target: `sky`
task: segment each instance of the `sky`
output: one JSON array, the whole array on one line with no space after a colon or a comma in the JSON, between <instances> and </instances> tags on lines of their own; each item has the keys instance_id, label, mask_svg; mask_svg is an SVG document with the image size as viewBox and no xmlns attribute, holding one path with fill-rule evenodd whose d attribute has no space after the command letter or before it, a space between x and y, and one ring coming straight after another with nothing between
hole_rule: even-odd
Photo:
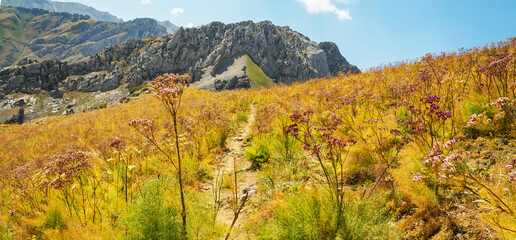
<instances>
[{"instance_id":1,"label":"sky","mask_svg":"<svg viewBox=\"0 0 516 240\"><path fill-rule=\"evenodd\" d=\"M127 21L135 18L148 17L160 20L168 20L177 25L185 27L203 25L213 21L231 23L249 20L256 21L270 20L275 25L288 26L308 37L314 42L331 41L337 44L341 53L351 64L356 65L362 70L399 61L414 60L428 53L454 52L462 47L467 48L485 45L492 42L504 41L511 37L516 37L516 1L510 0L341 0L185 0L73 0L110 13Z\"/></svg>"}]
</instances>

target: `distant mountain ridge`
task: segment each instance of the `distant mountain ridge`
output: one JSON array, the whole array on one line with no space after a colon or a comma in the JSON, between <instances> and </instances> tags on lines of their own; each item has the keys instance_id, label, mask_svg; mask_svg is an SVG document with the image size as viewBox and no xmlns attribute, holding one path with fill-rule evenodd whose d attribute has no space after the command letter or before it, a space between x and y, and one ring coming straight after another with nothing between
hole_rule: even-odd
<instances>
[{"instance_id":1,"label":"distant mountain ridge","mask_svg":"<svg viewBox=\"0 0 516 240\"><path fill-rule=\"evenodd\" d=\"M43 0L1 0L0 6L5 7L20 7L32 9L34 8L43 9L52 12L64 12L74 14L88 15L93 19L101 21L120 23L124 22L123 20L113 15L108 12L100 11L94 8L80 3L72 2L66 2ZM158 21L159 25L160 25L166 28L168 33L173 33L178 27L172 23L168 21Z\"/></svg>"},{"instance_id":2,"label":"distant mountain ridge","mask_svg":"<svg viewBox=\"0 0 516 240\"><path fill-rule=\"evenodd\" d=\"M89 16L83 15L64 13L49 12L45 10L20 8L2 7L0 11L0 66L5 67L25 58L41 60L65 60L71 62L77 62L102 51L106 47L134 39L141 39L153 35L162 36L168 33L164 27L160 26L154 19L136 19L132 21L120 23L105 22L93 20Z\"/></svg>"},{"instance_id":3,"label":"distant mountain ridge","mask_svg":"<svg viewBox=\"0 0 516 240\"><path fill-rule=\"evenodd\" d=\"M32 9L33 8L43 9L52 12L65 12L73 14L89 15L92 18L96 20L112 22L120 23L124 21L123 20L107 12L99 11L93 8L86 5L80 3L70 2L61 2L45 0L2 0L1 4L0 6L5 7L20 7Z\"/></svg>"}]
</instances>

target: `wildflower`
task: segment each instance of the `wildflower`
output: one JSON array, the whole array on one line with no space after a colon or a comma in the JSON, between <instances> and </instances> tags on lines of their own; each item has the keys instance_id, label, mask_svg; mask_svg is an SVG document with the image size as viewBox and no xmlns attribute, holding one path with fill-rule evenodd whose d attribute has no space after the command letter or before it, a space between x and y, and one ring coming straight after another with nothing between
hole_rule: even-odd
<instances>
[{"instance_id":1,"label":"wildflower","mask_svg":"<svg viewBox=\"0 0 516 240\"><path fill-rule=\"evenodd\" d=\"M121 149L124 145L123 141L121 139L117 138L115 139L111 142L110 147L117 149Z\"/></svg>"},{"instance_id":2,"label":"wildflower","mask_svg":"<svg viewBox=\"0 0 516 240\"><path fill-rule=\"evenodd\" d=\"M390 130L390 133L394 135L400 135L401 133L401 131L397 129L394 129Z\"/></svg>"},{"instance_id":3,"label":"wildflower","mask_svg":"<svg viewBox=\"0 0 516 240\"><path fill-rule=\"evenodd\" d=\"M447 149L448 148L455 143L456 143L456 139L454 137L454 139L447 141L442 147L443 149Z\"/></svg>"},{"instance_id":4,"label":"wildflower","mask_svg":"<svg viewBox=\"0 0 516 240\"><path fill-rule=\"evenodd\" d=\"M435 102L439 102L440 101L440 97L439 97L435 95L432 95L423 99L421 99L424 103L428 103L430 104Z\"/></svg>"},{"instance_id":5,"label":"wildflower","mask_svg":"<svg viewBox=\"0 0 516 240\"><path fill-rule=\"evenodd\" d=\"M424 180L424 176L419 172L414 175L416 176L414 176L412 181L415 182L419 182Z\"/></svg>"}]
</instances>

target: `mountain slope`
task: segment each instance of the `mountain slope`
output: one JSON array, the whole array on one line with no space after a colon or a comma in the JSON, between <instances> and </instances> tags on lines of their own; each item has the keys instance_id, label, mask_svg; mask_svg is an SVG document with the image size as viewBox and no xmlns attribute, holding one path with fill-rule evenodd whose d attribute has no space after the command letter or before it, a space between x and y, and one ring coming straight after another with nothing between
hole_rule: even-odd
<instances>
[{"instance_id":1,"label":"mountain slope","mask_svg":"<svg viewBox=\"0 0 516 240\"><path fill-rule=\"evenodd\" d=\"M238 88L246 88L251 86L247 74L241 74L246 68L245 63L238 65L236 61L246 55L262 70L265 75L276 83L287 83L332 75L336 75L340 72L359 73L358 68L348 63L340 54L335 44L324 42L321 46L287 27L278 27L269 22L254 23L249 21L233 24L226 24L215 22L199 28L178 29L174 34L163 37L135 40L107 48L103 51L82 62L70 64L59 62L51 62L24 67L5 69L0 73L0 92L6 95L15 92L35 93L41 90L86 91L111 90L124 83L128 83L130 87L138 86L160 74L167 73L189 73L194 84L210 90L224 90ZM43 80L48 78L42 75L34 75L22 69L52 67L59 66L57 72L53 72L54 79L51 87ZM29 83L11 85L10 73L16 71L22 83L33 78L38 79ZM109 84L109 88L102 88L102 82L108 82L114 79L120 84ZM93 78L80 77L104 71L109 74L98 74ZM228 70L230 66L237 67L228 74Z\"/></svg>"},{"instance_id":2,"label":"mountain slope","mask_svg":"<svg viewBox=\"0 0 516 240\"><path fill-rule=\"evenodd\" d=\"M2 0L0 6L7 7L20 7L32 9L32 8L43 9L52 12L62 12L74 14L88 15L93 19L101 21L120 23L124 22L123 20L107 12L100 11L94 8L80 3L72 2L63 2L44 0ZM158 21L158 24L166 28L168 33L172 33L179 27L168 21Z\"/></svg>"},{"instance_id":3,"label":"mountain slope","mask_svg":"<svg viewBox=\"0 0 516 240\"><path fill-rule=\"evenodd\" d=\"M405 62L355 75L342 75L290 85L277 85L267 89L211 92L190 88L183 92L180 109L173 116L155 94L144 94L128 103L72 115L48 118L19 125L0 126L0 213L0 239L102 239L109 234L111 239L123 239L132 236L147 239L156 238L140 227L152 212L157 220L168 219L180 224L176 163L170 144L180 143L180 155L184 161L186 204L195 211L188 211L188 234L221 240L229 234L234 239L516 239L516 69L516 37L506 42L463 50L459 53L429 54L412 63ZM245 56L227 67L228 71L242 65ZM232 205L242 209L235 225ZM157 197L140 198L151 191L159 193ZM161 183L160 187L149 188L149 182ZM338 223L339 210L343 212L342 225ZM339 209L337 199L340 194L343 203ZM174 214L164 215L169 207ZM30 104L38 104L36 100L27 99ZM46 224L57 218L58 224ZM174 228L156 228L163 232ZM75 204L68 204L66 197L73 200ZM179 134L174 133L175 121ZM134 47L141 41L131 41ZM162 203L167 208L155 208ZM160 94L171 93L168 88ZM148 40L156 44L160 39ZM55 105L56 99L46 103ZM121 51L122 44L114 48Z\"/></svg>"},{"instance_id":4,"label":"mountain slope","mask_svg":"<svg viewBox=\"0 0 516 240\"><path fill-rule=\"evenodd\" d=\"M166 28L168 33L170 34L177 30L179 27L175 25L169 21L157 21L159 25L160 25Z\"/></svg>"},{"instance_id":5,"label":"mountain slope","mask_svg":"<svg viewBox=\"0 0 516 240\"><path fill-rule=\"evenodd\" d=\"M20 106L27 106L26 115L32 119L50 115L63 113L69 103L59 98L67 99L71 102L75 101L74 92L90 93L88 99L79 100L75 105L75 110L91 108L97 104L117 102L129 94L129 90L146 82L163 73L188 73L192 78L193 85L199 88L215 91L256 87L266 87L278 83L288 84L294 82L344 73L358 73L359 69L348 63L333 43L325 43L317 44L301 34L286 27L278 27L269 22L244 22L233 24L215 22L199 28L180 28L173 34L161 37L151 37L141 40L131 40L124 43L112 46L82 61L72 63L50 60L40 62L23 61L14 66L0 69L0 115L10 118ZM40 102L57 102L44 107L38 107Z\"/></svg>"},{"instance_id":6,"label":"mountain slope","mask_svg":"<svg viewBox=\"0 0 516 240\"><path fill-rule=\"evenodd\" d=\"M76 62L101 51L106 47L133 39L141 39L153 35L166 35L166 29L158 25L156 21L151 19L138 19L118 24L117 23L96 21L85 15L62 13L54 13L38 9L12 8L0 8L0 62L0 66L8 66L26 57L41 60L55 59Z\"/></svg>"},{"instance_id":7,"label":"mountain slope","mask_svg":"<svg viewBox=\"0 0 516 240\"><path fill-rule=\"evenodd\" d=\"M4 7L10 6L11 7L35 8L42 9L53 12L65 12L73 14L89 15L92 18L96 20L112 22L120 23L124 21L123 20L114 16L107 12L99 11L93 8L86 5L80 3L70 2L62 2L43 0L1 0L1 6Z\"/></svg>"}]
</instances>

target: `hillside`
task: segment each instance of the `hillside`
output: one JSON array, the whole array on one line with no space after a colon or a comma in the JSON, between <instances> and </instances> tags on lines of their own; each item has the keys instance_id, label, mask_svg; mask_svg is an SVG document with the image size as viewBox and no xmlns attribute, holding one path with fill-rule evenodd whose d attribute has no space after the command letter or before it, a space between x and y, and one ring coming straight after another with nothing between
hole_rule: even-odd
<instances>
[{"instance_id":1,"label":"hillside","mask_svg":"<svg viewBox=\"0 0 516 240\"><path fill-rule=\"evenodd\" d=\"M121 23L125 22L123 20L107 12L100 11L95 9L91 7L80 3L72 2L51 1L45 0L3 0L0 6L5 7L19 7L33 9L43 9L52 12L58 12L74 14L87 15L96 20L108 22ZM168 21L158 21L158 24L166 28L168 33L172 33L179 27Z\"/></svg>"},{"instance_id":2,"label":"hillside","mask_svg":"<svg viewBox=\"0 0 516 240\"><path fill-rule=\"evenodd\" d=\"M0 70L0 118L10 118L13 111L17 111L20 106L16 103L22 101L24 106L32 99L41 99L41 97L27 95L42 94L49 101L54 101L48 96L49 92L69 93L75 91L83 93L105 92L118 89L128 94L129 90L144 84L158 75L169 72L174 73L188 73L192 78L192 84L200 88L215 91L255 87L269 86L274 83L285 84L331 75L335 76L341 73L358 73L359 69L346 61L334 43L325 42L318 44L287 27L274 26L271 22L224 24L218 21L199 28L180 28L174 34L161 37L151 37L141 40L133 40L106 48L101 52L82 61L74 63L68 63L59 61L27 62ZM68 105L67 101L57 104L46 104L45 110L32 104L28 106L29 119L46 116L52 111L56 114L62 114ZM109 104L117 102L125 96L120 93L105 102ZM82 109L94 107L91 103L86 106L76 106ZM103 102L94 101L97 105Z\"/></svg>"},{"instance_id":3,"label":"hillside","mask_svg":"<svg viewBox=\"0 0 516 240\"><path fill-rule=\"evenodd\" d=\"M0 66L4 67L9 66L25 58L40 60L61 60L71 62L77 62L102 51L105 47L135 39L141 39L153 35L161 36L166 34L166 29L158 25L156 21L151 19L138 19L120 24L93 20L87 16L67 13L54 13L37 9L9 8L1 7L0 12L0 57L1 55Z\"/></svg>"},{"instance_id":4,"label":"hillside","mask_svg":"<svg viewBox=\"0 0 516 240\"><path fill-rule=\"evenodd\" d=\"M513 38L506 42L465 50L459 53L428 54L416 62L375 69L365 73L316 79L288 86L276 85L269 88L212 92L188 87L185 76L166 75L155 80L153 94L143 94L133 101L99 110L38 120L22 125L0 126L0 170L1 178L0 211L8 214L0 215L0 237L4 239L99 239L107 236L111 239L177 239L185 235L193 239L353 239L514 239L516 235L516 78L516 45ZM250 54L239 59L248 69L263 65ZM180 28L179 35L191 36ZM161 39L152 43L159 48ZM99 57L123 46L119 45ZM136 46L145 42L133 41Z\"/></svg>"},{"instance_id":5,"label":"hillside","mask_svg":"<svg viewBox=\"0 0 516 240\"><path fill-rule=\"evenodd\" d=\"M99 11L93 8L80 3L70 2L51 1L45 0L2 0L0 6L5 7L19 7L23 8L34 9L33 8L46 10L52 12L61 12L73 14L87 15L96 20L103 21L121 23L124 21L116 17L107 12Z\"/></svg>"}]
</instances>

